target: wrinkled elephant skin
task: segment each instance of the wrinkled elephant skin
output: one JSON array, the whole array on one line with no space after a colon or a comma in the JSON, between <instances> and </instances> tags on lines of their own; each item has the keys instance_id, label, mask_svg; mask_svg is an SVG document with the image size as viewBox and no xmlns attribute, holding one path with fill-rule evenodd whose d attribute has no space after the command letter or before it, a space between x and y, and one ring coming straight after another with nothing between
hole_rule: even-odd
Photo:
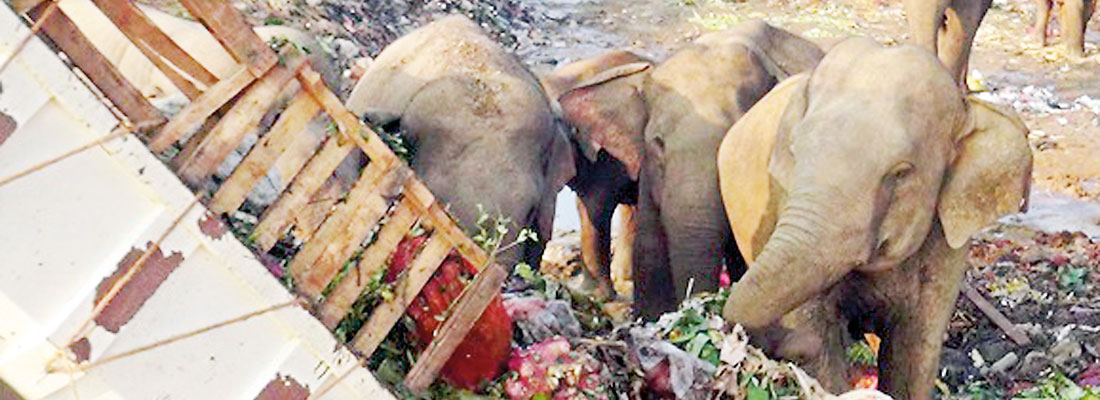
<instances>
[{"instance_id":1,"label":"wrinkled elephant skin","mask_svg":"<svg viewBox=\"0 0 1100 400\"><path fill-rule=\"evenodd\" d=\"M1078 59L1084 58L1084 38L1087 25L1095 9L1095 0L1035 0L1036 10L1034 33L1040 45L1047 46L1047 27L1050 17L1050 10L1055 1L1059 6L1059 13L1058 18L1062 25L1062 41L1066 51L1069 55Z\"/></svg>"},{"instance_id":2,"label":"wrinkled elephant skin","mask_svg":"<svg viewBox=\"0 0 1100 400\"><path fill-rule=\"evenodd\" d=\"M880 361L883 388L898 399L930 399L943 340L965 270L966 245L970 236L1003 215L1020 211L1028 194L1032 158L1026 137L1027 129L1014 112L962 97L949 72L927 50L908 45L885 48L867 38L848 39L834 47L814 70L781 83L730 129L717 154L722 197L734 235L751 267L735 286L724 308L724 317L767 339L777 355L806 361L817 377L834 391L844 389L844 343L852 341L849 326L872 331L884 339Z\"/></svg>"},{"instance_id":3,"label":"wrinkled elephant skin","mask_svg":"<svg viewBox=\"0 0 1100 400\"><path fill-rule=\"evenodd\" d=\"M904 0L906 16L910 29L911 40L916 44L934 52L961 85L965 82L971 48L978 28L993 0Z\"/></svg>"}]
</instances>

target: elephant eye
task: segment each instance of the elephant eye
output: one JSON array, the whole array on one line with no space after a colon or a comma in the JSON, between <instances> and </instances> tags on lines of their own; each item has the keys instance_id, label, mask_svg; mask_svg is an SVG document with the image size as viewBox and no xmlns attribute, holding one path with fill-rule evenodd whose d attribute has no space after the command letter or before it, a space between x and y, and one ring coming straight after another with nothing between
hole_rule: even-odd
<instances>
[{"instance_id":1,"label":"elephant eye","mask_svg":"<svg viewBox=\"0 0 1100 400\"><path fill-rule=\"evenodd\" d=\"M892 182L899 180L909 175L914 168L912 164L908 162L901 162L893 167L890 171L884 178Z\"/></svg>"}]
</instances>

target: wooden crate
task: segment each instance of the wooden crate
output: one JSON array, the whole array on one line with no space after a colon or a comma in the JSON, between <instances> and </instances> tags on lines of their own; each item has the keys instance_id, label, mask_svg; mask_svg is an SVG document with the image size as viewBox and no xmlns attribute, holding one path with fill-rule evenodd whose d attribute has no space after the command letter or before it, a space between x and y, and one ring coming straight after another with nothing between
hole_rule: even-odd
<instances>
[{"instance_id":1,"label":"wooden crate","mask_svg":"<svg viewBox=\"0 0 1100 400\"><path fill-rule=\"evenodd\" d=\"M159 126L145 139L152 152L172 154L169 163L187 185L212 193L205 205L217 214L231 214L240 208L257 183L274 167L289 175L277 201L266 208L250 235L256 252L267 252L281 240L291 238L301 243L287 265L297 293L310 301L319 320L333 330L364 291L371 275L385 266L400 241L418 224L428 228L426 244L395 285L394 296L377 307L351 343L364 360L371 356L446 256L454 251L481 271L455 303L435 338L406 378L406 384L416 392L428 386L500 287L507 274L453 222L428 189L370 128L349 112L308 63L304 54L291 44L275 50L256 35L238 12L222 0L181 0L182 5L198 20L239 64L238 70L222 80L215 77L164 34L129 0L95 0L95 4L191 102L167 121L84 37L70 19L50 1L38 3L27 15L42 26L42 33L52 40L133 126ZM264 130L244 158L220 184L211 183L215 171L251 132ZM365 163L354 182L342 182L336 168L348 157L357 157ZM333 121L320 143L309 139L308 124L323 117ZM273 110L279 112L275 122L263 130L260 121ZM332 283L345 266L357 258L344 278ZM283 96L290 99L284 107L276 100Z\"/></svg>"}]
</instances>

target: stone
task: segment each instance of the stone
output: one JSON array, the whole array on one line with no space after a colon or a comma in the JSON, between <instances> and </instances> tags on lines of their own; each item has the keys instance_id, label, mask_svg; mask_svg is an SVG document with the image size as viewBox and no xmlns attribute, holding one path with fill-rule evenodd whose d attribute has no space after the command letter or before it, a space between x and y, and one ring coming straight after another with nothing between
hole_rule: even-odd
<instances>
[{"instance_id":1,"label":"stone","mask_svg":"<svg viewBox=\"0 0 1100 400\"><path fill-rule=\"evenodd\" d=\"M1014 366L1018 363L1019 359L1015 352L1009 352L999 359L998 361L994 362L990 368L991 371L995 373L1003 373Z\"/></svg>"},{"instance_id":2,"label":"stone","mask_svg":"<svg viewBox=\"0 0 1100 400\"><path fill-rule=\"evenodd\" d=\"M1081 356L1082 350L1082 346L1076 341L1070 338L1065 338L1051 347L1050 351L1052 360L1056 365L1065 366L1071 361L1076 359Z\"/></svg>"},{"instance_id":3,"label":"stone","mask_svg":"<svg viewBox=\"0 0 1100 400\"><path fill-rule=\"evenodd\" d=\"M1030 351L1024 358L1017 371L1021 375L1024 377L1039 377L1042 372L1048 368L1051 364L1050 356L1041 351Z\"/></svg>"}]
</instances>

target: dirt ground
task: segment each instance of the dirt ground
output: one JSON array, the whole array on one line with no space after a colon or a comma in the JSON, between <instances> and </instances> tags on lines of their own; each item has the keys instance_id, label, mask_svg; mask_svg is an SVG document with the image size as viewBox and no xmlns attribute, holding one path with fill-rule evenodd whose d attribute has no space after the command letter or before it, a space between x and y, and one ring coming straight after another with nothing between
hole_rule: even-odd
<instances>
[{"instance_id":1,"label":"dirt ground","mask_svg":"<svg viewBox=\"0 0 1100 400\"><path fill-rule=\"evenodd\" d=\"M1025 331L1033 343L1021 346L1013 342L966 298L961 296L942 364L942 388L957 398L1002 398L1053 375L1063 375L1080 384L1100 385L1100 245L1094 239L1100 232L1100 115L1100 34L1093 25L1086 37L1086 59L1074 61L1065 58L1056 38L1052 47L1040 48L1029 31L1034 7L1028 0L995 0L978 33L970 64L970 84L980 98L1014 107L1031 130L1029 138L1034 151L1032 213L1011 219L975 238L967 281ZM849 35L867 35L887 44L906 40L904 14L899 0L751 0L736 2L717 0L303 0L244 0L236 2L255 24L284 24L306 29L322 37L342 66L349 67L357 57L375 55L387 42L443 13L461 12L471 16L517 53L537 74L558 65L615 48L631 48L658 61L700 34L756 18L796 32L826 47ZM151 0L170 9L169 0Z\"/></svg>"}]
</instances>

